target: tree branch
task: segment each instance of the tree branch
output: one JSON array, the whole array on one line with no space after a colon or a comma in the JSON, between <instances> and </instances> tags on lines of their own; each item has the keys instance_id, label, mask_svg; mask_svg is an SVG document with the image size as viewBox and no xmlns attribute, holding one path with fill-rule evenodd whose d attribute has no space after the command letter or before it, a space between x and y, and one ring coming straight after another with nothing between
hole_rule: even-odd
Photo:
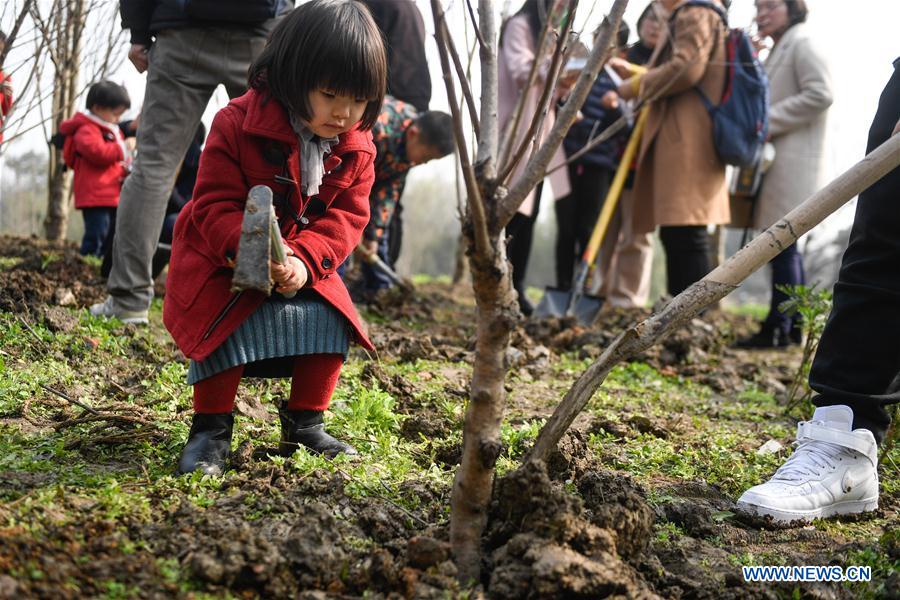
<instances>
[{"instance_id":1,"label":"tree branch","mask_svg":"<svg viewBox=\"0 0 900 600\"><path fill-rule=\"evenodd\" d=\"M518 129L524 109L527 92L534 85L540 65L543 61L543 57L546 51L549 35L550 27L546 26L541 29L534 57L523 91L519 96L511 119L504 130L503 139L500 149L500 156L497 162L498 166L506 165L509 160L516 142L515 133ZM550 7L550 13L554 14L555 4ZM565 0L556 0L557 3Z\"/></svg>"},{"instance_id":2,"label":"tree branch","mask_svg":"<svg viewBox=\"0 0 900 600\"><path fill-rule=\"evenodd\" d=\"M488 45L482 36L478 26L478 21L476 18L473 7L470 0L466 0L466 3L468 10L474 29L475 34L479 44L483 47Z\"/></svg>"},{"instance_id":3,"label":"tree branch","mask_svg":"<svg viewBox=\"0 0 900 600\"><path fill-rule=\"evenodd\" d=\"M447 40L447 46L461 86L462 91L469 114L476 140L480 140L480 132L479 119L475 104L465 71L462 64L454 42L453 41L446 23L446 18L442 14L441 23L444 39Z\"/></svg>"},{"instance_id":4,"label":"tree branch","mask_svg":"<svg viewBox=\"0 0 900 600\"><path fill-rule=\"evenodd\" d=\"M13 26L7 35L6 43L5 46L0 54L0 68L2 68L6 58L12 47L15 42L16 38L25 18L29 12L34 0L25 0L17 16Z\"/></svg>"},{"instance_id":5,"label":"tree branch","mask_svg":"<svg viewBox=\"0 0 900 600\"><path fill-rule=\"evenodd\" d=\"M446 30L441 25L444 15L439 0L431 0L433 16L435 23L435 33L449 105L452 114L453 130L467 191L475 234L475 246L477 251L489 253L491 247L489 239L485 213L485 208L480 189L470 160L462 127L463 119L457 101L448 54Z\"/></svg>"},{"instance_id":6,"label":"tree branch","mask_svg":"<svg viewBox=\"0 0 900 600\"><path fill-rule=\"evenodd\" d=\"M493 180L496 174L497 164L496 160L499 140L498 115L498 44L493 0L479 0L479 14L483 41L480 47L481 71L481 112L480 110L482 136L479 141L476 163L480 166L485 180Z\"/></svg>"},{"instance_id":7,"label":"tree branch","mask_svg":"<svg viewBox=\"0 0 900 600\"><path fill-rule=\"evenodd\" d=\"M599 37L592 50L585 69L581 74L569 98L559 112L555 123L549 135L536 154L529 161L524 171L525 175L515 183L498 208L496 226L505 226L514 215L527 195L544 176L550 161L575 119L603 65L611 54L613 37L620 24L627 0L615 0L608 16L604 18Z\"/></svg>"},{"instance_id":8,"label":"tree branch","mask_svg":"<svg viewBox=\"0 0 900 600\"><path fill-rule=\"evenodd\" d=\"M518 164L524 157L529 147L536 143L537 138L547 114L556 91L567 39L571 31L573 18L569 17L562 33L557 34L557 40L547 78L542 93L528 129L512 159L504 166L501 174L498 178L499 184L504 185ZM574 10L577 6L579 0L570 0L570 15L574 15ZM527 95L527 89L522 95Z\"/></svg>"}]
</instances>

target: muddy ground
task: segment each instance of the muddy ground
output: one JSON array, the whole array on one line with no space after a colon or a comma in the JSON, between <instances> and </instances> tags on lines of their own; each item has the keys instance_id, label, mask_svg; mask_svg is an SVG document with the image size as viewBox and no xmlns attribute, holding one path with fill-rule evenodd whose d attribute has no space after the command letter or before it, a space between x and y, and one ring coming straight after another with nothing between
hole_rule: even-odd
<instances>
[{"instance_id":1,"label":"muddy ground","mask_svg":"<svg viewBox=\"0 0 900 600\"><path fill-rule=\"evenodd\" d=\"M339 468L306 469L258 457L261 444L248 438L235 451L233 472L220 480L183 482L161 475L173 465L190 416L182 392L172 392L172 413L161 412L155 384L170 363L184 359L167 338L156 310L150 329L120 328L116 351L100 357L106 345L83 318L83 308L105 296L96 265L81 260L74 246L0 237L0 311L4 326L0 390L34 390L2 405L0 430L6 456L0 459L0 598L144 597L407 598L487 597L492 598L828 598L889 597L899 591L898 492L883 493L877 513L824 525L778 529L734 515L735 490L699 477L650 467L642 472L629 462L637 445L676 440L687 453L691 441L703 436L696 415L654 413L643 399L630 404L628 389L611 390L609 398L620 403L613 416L598 409L580 417L549 463L505 472L497 481L484 538L484 577L473 590L461 591L447 543L450 478L460 456L460 409L468 393L468 371L473 355L474 308L470 291L439 283L420 284L414 294L388 293L364 311L379 355L373 359L355 351L348 366L363 386L378 387L393 398L398 443L418 444L412 459L420 470L384 487ZM753 457L765 422L779 423L785 447L795 420L771 407L746 418L732 415L733 405L744 391L782 399L798 368L799 352L746 353L728 349L735 336L751 330L751 318L711 310L640 359L668 383L704 391L703 419L730 418L748 433L729 450ZM546 417L578 372L560 366L595 358L620 331L650 311L608 311L589 329L564 321L526 322L515 333L510 351L509 420L515 426ZM740 564L765 564L767 557L787 565L851 565L867 556L876 566L876 580L865 587L830 584L748 584L741 577ZM28 388L14 385L37 360L68 364L71 373ZM273 415L251 391L242 390L237 409L245 420L272 430ZM897 465L881 464L882 481L897 489ZM527 439L506 452L514 465L528 447Z\"/></svg>"}]
</instances>

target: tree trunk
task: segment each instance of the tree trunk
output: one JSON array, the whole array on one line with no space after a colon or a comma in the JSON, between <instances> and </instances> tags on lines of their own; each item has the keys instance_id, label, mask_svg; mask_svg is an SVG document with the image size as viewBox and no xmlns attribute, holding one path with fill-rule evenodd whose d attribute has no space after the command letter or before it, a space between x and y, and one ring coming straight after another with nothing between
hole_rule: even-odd
<instances>
[{"instance_id":1,"label":"tree trunk","mask_svg":"<svg viewBox=\"0 0 900 600\"><path fill-rule=\"evenodd\" d=\"M501 449L500 430L506 399L504 386L506 370L505 358L513 326L520 317L511 284L504 242L501 238L493 248L493 254L485 260L472 255L470 265L477 306L477 336L470 398L465 418L461 464L457 471L452 492L450 537L461 581L478 581L481 564L481 536L487 522L487 510L491 499L494 468Z\"/></svg>"},{"instance_id":2,"label":"tree trunk","mask_svg":"<svg viewBox=\"0 0 900 600\"><path fill-rule=\"evenodd\" d=\"M53 25L55 36L51 44L56 47L51 50L55 63L54 86L52 98L52 133L58 132L61 122L75 113L81 58L82 40L86 16L84 0L68 0L60 6ZM44 222L45 237L49 240L59 241L65 238L68 222L70 191L70 176L65 170L61 152L54 147L50 147L50 157L48 167L48 188L47 213Z\"/></svg>"}]
</instances>

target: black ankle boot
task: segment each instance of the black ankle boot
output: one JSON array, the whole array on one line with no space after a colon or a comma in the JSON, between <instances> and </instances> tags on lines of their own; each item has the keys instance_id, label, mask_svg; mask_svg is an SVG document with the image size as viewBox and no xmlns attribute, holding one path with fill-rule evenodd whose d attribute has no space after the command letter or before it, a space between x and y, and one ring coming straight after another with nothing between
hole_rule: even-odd
<instances>
[{"instance_id":1,"label":"black ankle boot","mask_svg":"<svg viewBox=\"0 0 900 600\"><path fill-rule=\"evenodd\" d=\"M780 329L764 322L757 333L751 336L740 339L735 344L735 348L748 349L756 349L779 348L787 347L791 342L787 334Z\"/></svg>"},{"instance_id":2,"label":"black ankle boot","mask_svg":"<svg viewBox=\"0 0 900 600\"><path fill-rule=\"evenodd\" d=\"M178 468L178 474L184 474L199 470L205 474L217 476L224 473L226 462L229 458L234 418L233 413L218 413L214 414L194 414L188 440L182 452Z\"/></svg>"},{"instance_id":3,"label":"black ankle boot","mask_svg":"<svg viewBox=\"0 0 900 600\"><path fill-rule=\"evenodd\" d=\"M282 427L282 435L278 453L283 456L290 456L301 446L323 455L327 458L333 458L340 454L355 455L359 454L355 448L334 438L325 431L323 419L323 412L308 410L287 410L287 402L283 402L279 410L279 415Z\"/></svg>"}]
</instances>

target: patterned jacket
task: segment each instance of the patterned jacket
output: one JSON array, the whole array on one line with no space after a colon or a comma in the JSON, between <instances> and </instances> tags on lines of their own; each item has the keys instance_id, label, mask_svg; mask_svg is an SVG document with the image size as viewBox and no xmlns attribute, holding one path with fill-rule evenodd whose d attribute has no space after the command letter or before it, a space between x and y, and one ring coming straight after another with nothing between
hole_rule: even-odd
<instances>
[{"instance_id":1,"label":"patterned jacket","mask_svg":"<svg viewBox=\"0 0 900 600\"><path fill-rule=\"evenodd\" d=\"M414 123L418 116L417 110L411 105L386 95L381 113L372 130L374 144L376 148L375 169L375 181L370 196L370 221L364 233L365 240L380 240L389 224L405 187L406 176L412 165L407 158L405 138L407 129Z\"/></svg>"}]
</instances>

